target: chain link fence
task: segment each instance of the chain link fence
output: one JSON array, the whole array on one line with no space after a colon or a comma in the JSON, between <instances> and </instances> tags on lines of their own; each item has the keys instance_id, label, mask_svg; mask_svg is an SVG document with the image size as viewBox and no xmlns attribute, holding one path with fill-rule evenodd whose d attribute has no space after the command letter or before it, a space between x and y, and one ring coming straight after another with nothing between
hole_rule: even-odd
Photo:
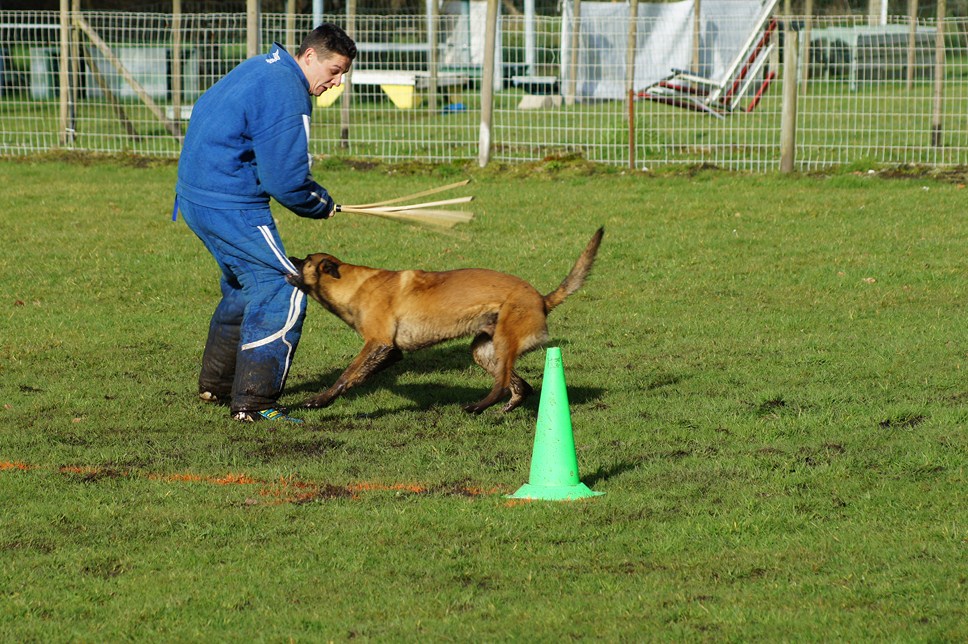
<instances>
[{"instance_id":1,"label":"chain link fence","mask_svg":"<svg viewBox=\"0 0 968 644\"><path fill-rule=\"evenodd\" d=\"M785 110L792 122L796 169L809 170L854 163L968 165L968 40L963 19L916 20L894 15L881 25L866 16L795 16L778 21L723 14L714 20L684 12L675 19L645 11L632 20L624 3L586 3L580 16L500 16L498 22L489 159L504 162L533 161L556 155L579 155L591 161L638 168L677 164L712 164L730 169L771 170L781 167ZM72 15L62 29L60 12L0 10L0 155L24 155L57 149L177 157L194 99L247 56L246 14L164 14L87 11ZM347 86L323 94L314 112L310 147L316 154L390 160L461 161L481 159L484 49L483 3L452 2L434 16L359 16L352 27L360 52ZM308 15L262 14L259 34L265 52L275 41L294 51L312 23ZM626 13L592 12L587 7L606 4L626 8ZM795 29L797 48L785 46ZM327 16L328 21L345 24L343 16Z\"/></svg>"}]
</instances>

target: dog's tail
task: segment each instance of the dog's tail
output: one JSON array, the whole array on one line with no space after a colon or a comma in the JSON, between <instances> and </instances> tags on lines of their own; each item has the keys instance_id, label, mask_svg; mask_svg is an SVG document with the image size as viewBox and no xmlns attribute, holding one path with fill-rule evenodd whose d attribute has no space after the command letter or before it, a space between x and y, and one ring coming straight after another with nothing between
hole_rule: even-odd
<instances>
[{"instance_id":1,"label":"dog's tail","mask_svg":"<svg viewBox=\"0 0 968 644\"><path fill-rule=\"evenodd\" d=\"M604 228L600 227L595 233L569 273L560 284L556 290L544 296L545 310L549 312L560 304L569 296L579 289L590 272L604 233Z\"/></svg>"}]
</instances>

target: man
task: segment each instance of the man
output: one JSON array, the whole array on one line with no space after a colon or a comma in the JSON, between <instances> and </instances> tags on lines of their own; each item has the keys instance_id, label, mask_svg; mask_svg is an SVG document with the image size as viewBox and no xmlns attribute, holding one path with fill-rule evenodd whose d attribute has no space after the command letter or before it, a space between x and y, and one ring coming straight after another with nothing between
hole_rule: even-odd
<instances>
[{"instance_id":1,"label":"man","mask_svg":"<svg viewBox=\"0 0 968 644\"><path fill-rule=\"evenodd\" d=\"M285 275L296 273L284 250L269 208L270 196L298 215L321 220L333 215L334 199L311 177L308 144L312 97L339 85L356 55L356 45L339 26L324 23L306 36L294 58L278 43L266 54L244 61L205 92L194 106L179 162L175 206L221 267L221 300L212 316L199 379L199 397L206 402L230 403L231 416L238 421L277 420L299 422L277 406L298 343L306 310L305 294L287 283Z\"/></svg>"}]
</instances>

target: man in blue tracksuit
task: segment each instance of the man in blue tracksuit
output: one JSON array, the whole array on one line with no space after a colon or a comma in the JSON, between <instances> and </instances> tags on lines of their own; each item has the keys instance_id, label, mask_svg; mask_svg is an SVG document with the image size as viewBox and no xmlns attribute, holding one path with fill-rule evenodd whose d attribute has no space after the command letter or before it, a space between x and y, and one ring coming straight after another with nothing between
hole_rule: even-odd
<instances>
[{"instance_id":1,"label":"man in blue tracksuit","mask_svg":"<svg viewBox=\"0 0 968 644\"><path fill-rule=\"evenodd\" d=\"M287 283L285 275L297 272L285 253L269 208L270 196L300 216L324 220L332 214L336 205L326 190L311 178L308 144L312 97L340 84L356 55L355 43L338 25L322 24L306 37L294 57L276 43L267 53L245 61L207 90L194 105L179 162L176 205L187 223L213 255L221 270L221 299L211 320L199 381L199 395L205 402L230 402L231 415L237 420L296 420L276 406L297 347L306 310L305 294Z\"/></svg>"}]
</instances>

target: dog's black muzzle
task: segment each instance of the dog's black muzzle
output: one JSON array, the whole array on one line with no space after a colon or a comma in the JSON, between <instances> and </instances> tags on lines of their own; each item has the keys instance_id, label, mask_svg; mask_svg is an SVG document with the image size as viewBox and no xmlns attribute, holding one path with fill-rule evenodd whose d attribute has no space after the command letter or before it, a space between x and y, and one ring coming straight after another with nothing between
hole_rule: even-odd
<instances>
[{"instance_id":1,"label":"dog's black muzzle","mask_svg":"<svg viewBox=\"0 0 968 644\"><path fill-rule=\"evenodd\" d=\"M293 286L298 287L302 287L304 283L302 275L302 270L305 260L293 257L289 257L289 261L293 264L297 272L294 274L287 274L286 277L287 282Z\"/></svg>"}]
</instances>

